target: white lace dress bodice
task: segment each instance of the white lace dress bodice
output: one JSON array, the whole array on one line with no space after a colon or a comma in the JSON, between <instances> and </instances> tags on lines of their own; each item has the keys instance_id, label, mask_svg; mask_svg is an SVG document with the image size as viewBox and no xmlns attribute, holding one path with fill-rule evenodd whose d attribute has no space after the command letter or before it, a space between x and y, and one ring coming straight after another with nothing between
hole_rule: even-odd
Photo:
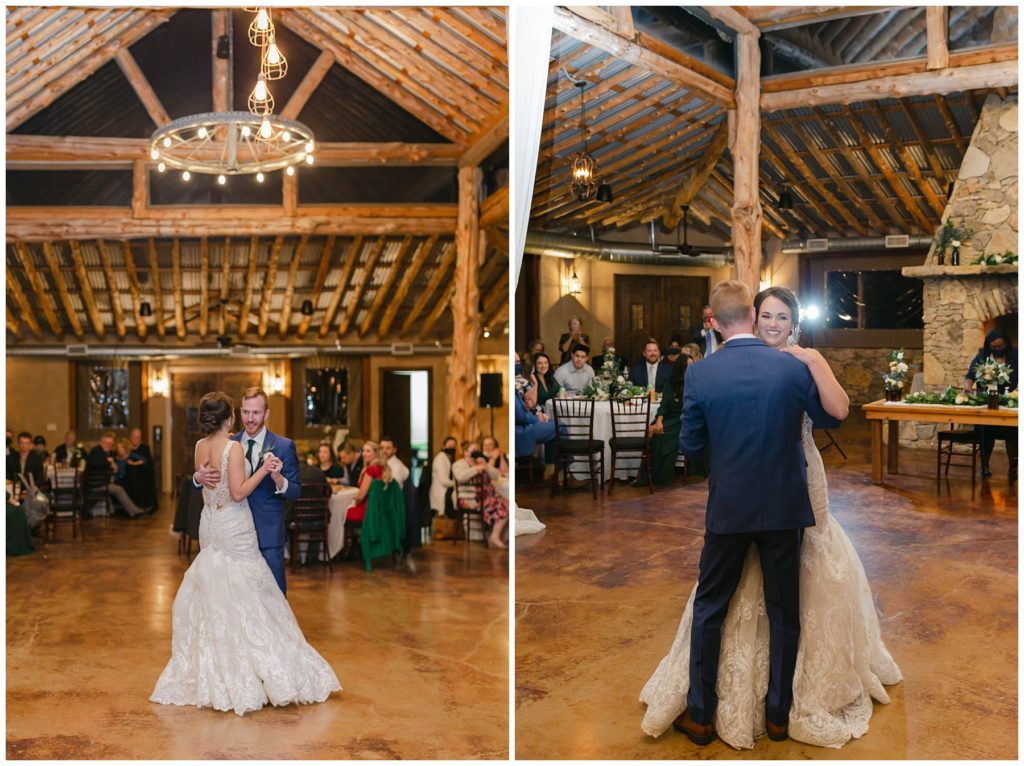
<instances>
[{"instance_id":1,"label":"white lace dress bodice","mask_svg":"<svg viewBox=\"0 0 1024 766\"><path fill-rule=\"evenodd\" d=\"M828 491L824 467L812 435L813 424L805 414L802 430L809 496L816 524L806 529L801 548L800 577L800 637L793 687L793 703L789 719L789 734L793 739L819 746L838 747L867 732L873 701L890 702L884 687L901 681L901 674L881 639L878 617L863 566L847 535L828 511ZM723 741L737 749L752 748L755 739L765 734L765 704L769 675L769 625L764 602L762 574L756 548L752 545L722 628L717 693L719 698L714 727ZM641 729L650 736L659 736L685 708L689 682L689 652L695 585L685 608L673 644L641 691L640 701L648 705Z\"/></svg>"},{"instance_id":2,"label":"white lace dress bodice","mask_svg":"<svg viewBox=\"0 0 1024 766\"><path fill-rule=\"evenodd\" d=\"M221 457L221 481L214 490L203 489L204 506L200 521L200 551L183 578L172 609L172 656L160 677L150 700L158 703L216 708L242 715L270 703L274 705L321 702L341 687L331 667L306 641L290 607L259 550L255 528L247 500L233 501L227 484L227 461L232 442L227 442Z\"/></svg>"}]
</instances>

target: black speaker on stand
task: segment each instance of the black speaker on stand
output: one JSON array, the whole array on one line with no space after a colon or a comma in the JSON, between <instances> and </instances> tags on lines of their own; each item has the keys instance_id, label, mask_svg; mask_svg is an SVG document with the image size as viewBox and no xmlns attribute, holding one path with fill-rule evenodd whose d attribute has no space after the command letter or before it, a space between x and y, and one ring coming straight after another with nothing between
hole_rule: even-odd
<instances>
[{"instance_id":1,"label":"black speaker on stand","mask_svg":"<svg viewBox=\"0 0 1024 766\"><path fill-rule=\"evenodd\" d=\"M503 397L502 393L503 377L502 373L482 373L480 377L480 406L491 410L491 436L494 437L494 407L503 407Z\"/></svg>"}]
</instances>

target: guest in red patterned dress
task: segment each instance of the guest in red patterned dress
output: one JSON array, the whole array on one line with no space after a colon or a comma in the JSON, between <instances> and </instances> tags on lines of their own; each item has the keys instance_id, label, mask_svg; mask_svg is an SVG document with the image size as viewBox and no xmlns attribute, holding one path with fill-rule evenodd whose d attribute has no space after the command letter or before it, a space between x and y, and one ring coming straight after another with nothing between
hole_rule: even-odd
<instances>
[{"instance_id":1,"label":"guest in red patterned dress","mask_svg":"<svg viewBox=\"0 0 1024 766\"><path fill-rule=\"evenodd\" d=\"M486 478L481 488L483 515L485 523L492 525L489 541L490 545L497 548L506 548L501 536L508 522L508 501L497 492L493 483L501 477L501 471L489 464L476 442L463 442L463 457L451 467L457 483L464 484L480 474Z\"/></svg>"},{"instance_id":2,"label":"guest in red patterned dress","mask_svg":"<svg viewBox=\"0 0 1024 766\"><path fill-rule=\"evenodd\" d=\"M358 491L355 503L349 510L345 520L360 523L365 519L368 495L373 479L382 479L386 484L392 480L391 470L383 459L378 444L371 441L365 441L362 447L362 455L364 467L359 479Z\"/></svg>"}]
</instances>

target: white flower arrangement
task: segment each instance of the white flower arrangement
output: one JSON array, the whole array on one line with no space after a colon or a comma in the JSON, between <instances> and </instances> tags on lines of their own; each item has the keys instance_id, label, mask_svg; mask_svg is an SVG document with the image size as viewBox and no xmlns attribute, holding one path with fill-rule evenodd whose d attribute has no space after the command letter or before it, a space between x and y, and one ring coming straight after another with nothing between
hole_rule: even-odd
<instances>
[{"instance_id":1,"label":"white flower arrangement","mask_svg":"<svg viewBox=\"0 0 1024 766\"><path fill-rule=\"evenodd\" d=\"M975 378L978 383L984 383L989 390L993 391L997 389L999 385L1004 385L1009 384L1012 372L1010 365L996 361L991 355L985 360L974 367Z\"/></svg>"},{"instance_id":2,"label":"white flower arrangement","mask_svg":"<svg viewBox=\"0 0 1024 766\"><path fill-rule=\"evenodd\" d=\"M905 353L904 349L900 348L891 352L889 362L889 373L885 377L901 383L905 378L910 368L908 364L904 361Z\"/></svg>"}]
</instances>

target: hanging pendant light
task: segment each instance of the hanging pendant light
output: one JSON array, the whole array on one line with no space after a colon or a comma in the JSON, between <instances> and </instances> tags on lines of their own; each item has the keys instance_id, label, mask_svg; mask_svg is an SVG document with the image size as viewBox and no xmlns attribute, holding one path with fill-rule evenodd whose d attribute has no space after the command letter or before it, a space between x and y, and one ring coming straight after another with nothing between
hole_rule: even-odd
<instances>
[{"instance_id":1,"label":"hanging pendant light","mask_svg":"<svg viewBox=\"0 0 1024 766\"><path fill-rule=\"evenodd\" d=\"M575 82L574 84L580 89L581 107L581 125L583 133L584 145L583 150L573 156L571 168L572 175L570 183L570 188L574 197L581 202L589 200L595 196L599 185L596 178L596 161L588 152L584 91L586 82Z\"/></svg>"}]
</instances>

